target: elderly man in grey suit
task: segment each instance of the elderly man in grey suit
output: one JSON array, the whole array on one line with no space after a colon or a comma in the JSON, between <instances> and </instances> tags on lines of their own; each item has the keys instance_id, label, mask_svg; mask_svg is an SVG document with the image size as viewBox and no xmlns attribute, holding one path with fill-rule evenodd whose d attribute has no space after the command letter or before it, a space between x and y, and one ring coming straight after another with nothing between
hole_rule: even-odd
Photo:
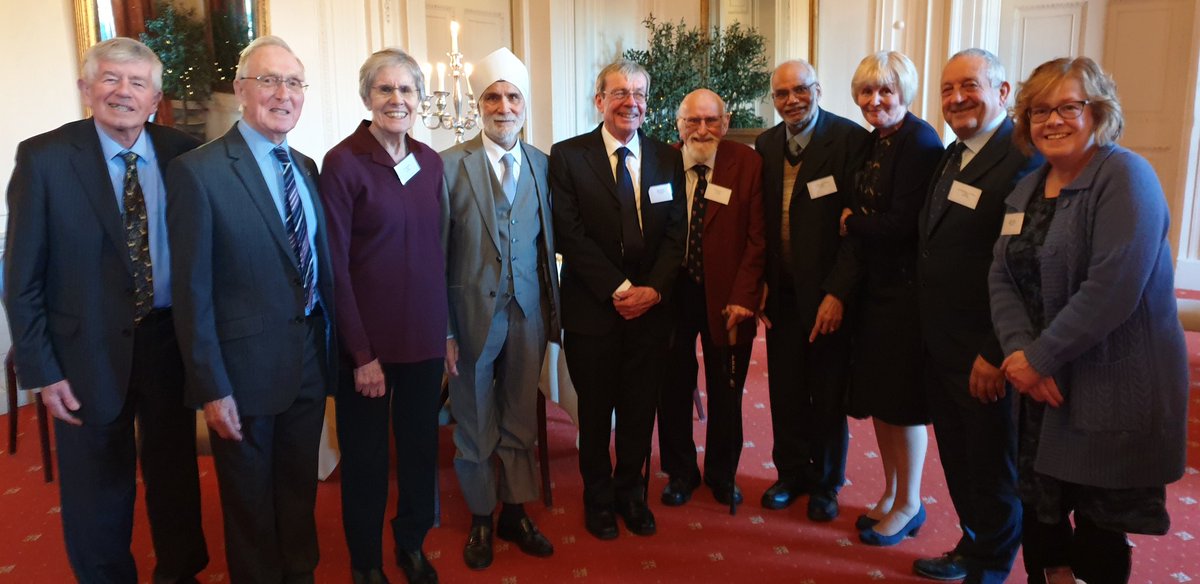
<instances>
[{"instance_id":1,"label":"elderly man in grey suit","mask_svg":"<svg viewBox=\"0 0 1200 584\"><path fill-rule=\"evenodd\" d=\"M148 47L130 38L115 38L96 45L86 53L78 86L93 115L20 143L8 195L9 211L5 274L5 298L19 379L25 388L41 388L42 398L55 421L64 538L71 567L80 583L137 583L138 573L130 550L139 452L155 557L154 582L190 581L208 562L201 525L200 496L195 448L195 412L183 406L183 369L171 317L172 302L162 171L173 158L197 146L198 141L178 131L146 122L160 102L162 63ZM140 429L141 451L135 449L134 419Z\"/></svg>"},{"instance_id":2,"label":"elderly man in grey suit","mask_svg":"<svg viewBox=\"0 0 1200 584\"><path fill-rule=\"evenodd\" d=\"M503 504L495 532L502 539L516 543L524 553L543 558L555 551L523 509L523 503L538 498L534 445L536 436L536 396L547 341L558 341L557 281L547 179L547 155L518 138L525 121L529 79L525 65L505 47L479 61L471 78L473 87L483 87L479 100L484 129L478 137L442 153L450 212L447 259L450 318L447 359L452 364L450 384L451 410L457 422L455 469L473 519L463 554L467 566L478 571L492 564L493 513L498 497Z\"/></svg>"},{"instance_id":3,"label":"elderly man in grey suit","mask_svg":"<svg viewBox=\"0 0 1200 584\"><path fill-rule=\"evenodd\" d=\"M303 66L284 41L271 35L254 40L242 53L234 86L244 117L225 135L177 159L168 169L169 197L167 215L171 243L176 322L187 375L186 403L202 409L210 429L225 526L226 555L233 583L311 582L319 556L314 516L318 448L326 398L334 377L333 298L324 216L317 190L315 162L288 146L286 138L302 111L306 86Z\"/></svg>"}]
</instances>

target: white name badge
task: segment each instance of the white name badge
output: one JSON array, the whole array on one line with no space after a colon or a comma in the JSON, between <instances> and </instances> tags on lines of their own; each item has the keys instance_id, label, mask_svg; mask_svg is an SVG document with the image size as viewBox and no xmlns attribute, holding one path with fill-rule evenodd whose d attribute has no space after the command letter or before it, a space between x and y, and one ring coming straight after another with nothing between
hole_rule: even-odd
<instances>
[{"instance_id":1,"label":"white name badge","mask_svg":"<svg viewBox=\"0 0 1200 584\"><path fill-rule=\"evenodd\" d=\"M420 166L413 154L409 154L398 164L394 167L394 171L402 184L404 185L415 175L420 171Z\"/></svg>"},{"instance_id":2,"label":"white name badge","mask_svg":"<svg viewBox=\"0 0 1200 584\"><path fill-rule=\"evenodd\" d=\"M729 188L710 183L707 187L704 197L705 199L719 203L723 205L728 205L733 191Z\"/></svg>"},{"instance_id":3,"label":"white name badge","mask_svg":"<svg viewBox=\"0 0 1200 584\"><path fill-rule=\"evenodd\" d=\"M1020 235L1025 214L1022 212L1006 213L1002 226L1001 235Z\"/></svg>"},{"instance_id":4,"label":"white name badge","mask_svg":"<svg viewBox=\"0 0 1200 584\"><path fill-rule=\"evenodd\" d=\"M817 199L837 192L837 187L833 176L830 175L823 178L808 182L807 187L809 193L810 199Z\"/></svg>"},{"instance_id":5,"label":"white name badge","mask_svg":"<svg viewBox=\"0 0 1200 584\"><path fill-rule=\"evenodd\" d=\"M650 186L648 193L651 204L657 203L668 202L672 200L673 196L672 185L669 183L663 183L661 184Z\"/></svg>"},{"instance_id":6,"label":"white name badge","mask_svg":"<svg viewBox=\"0 0 1200 584\"><path fill-rule=\"evenodd\" d=\"M975 210L982 193L981 189L972 186L955 180L949 193L948 200L966 207L970 209Z\"/></svg>"}]
</instances>

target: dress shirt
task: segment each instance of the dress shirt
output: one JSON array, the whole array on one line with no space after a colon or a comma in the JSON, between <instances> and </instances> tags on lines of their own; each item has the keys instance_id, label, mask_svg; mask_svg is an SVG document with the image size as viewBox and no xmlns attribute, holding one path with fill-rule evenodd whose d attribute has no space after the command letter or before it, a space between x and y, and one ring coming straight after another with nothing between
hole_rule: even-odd
<instances>
[{"instance_id":1,"label":"dress shirt","mask_svg":"<svg viewBox=\"0 0 1200 584\"><path fill-rule=\"evenodd\" d=\"M320 274L315 236L318 224L314 206L303 172L295 164L285 137L281 143L275 144L241 120L236 125L251 151L269 190L282 223L286 226L286 207L284 187L284 174L283 167L272 152L275 147L280 146L288 153L305 216L307 235L312 252L314 307L320 301L317 283Z\"/></svg>"},{"instance_id":2,"label":"dress shirt","mask_svg":"<svg viewBox=\"0 0 1200 584\"><path fill-rule=\"evenodd\" d=\"M613 173L614 181L616 180L616 166L618 158L616 151L623 146L629 149L629 153L626 158L626 165L632 181L638 215L639 226L642 225L641 209L642 201L640 183L640 140L637 132L628 143L622 143L609 132L606 127L602 126L601 132L611 168Z\"/></svg>"},{"instance_id":3,"label":"dress shirt","mask_svg":"<svg viewBox=\"0 0 1200 584\"><path fill-rule=\"evenodd\" d=\"M514 184L519 180L522 161L522 150L520 147L520 140L516 141L512 149L506 150L501 146L490 139L486 134L481 132L481 136L485 153L491 165L491 167L498 182L503 183L504 171L504 166L501 160L505 154L511 154L514 160L513 165L513 174Z\"/></svg>"},{"instance_id":4,"label":"dress shirt","mask_svg":"<svg viewBox=\"0 0 1200 584\"><path fill-rule=\"evenodd\" d=\"M1004 119L1007 114L1002 112L986 126L972 137L966 140L962 140L965 146L961 156L960 170L966 167L969 163L987 143L998 130Z\"/></svg>"},{"instance_id":5,"label":"dress shirt","mask_svg":"<svg viewBox=\"0 0 1200 584\"><path fill-rule=\"evenodd\" d=\"M153 307L158 308L171 307L170 276L170 259L165 212L165 187L153 144L148 132L142 131L133 145L127 149L115 141L97 126L101 148L116 197L117 207L123 218L125 212L124 185L126 165L121 155L128 151L138 155L137 172L145 202L153 284Z\"/></svg>"}]
</instances>

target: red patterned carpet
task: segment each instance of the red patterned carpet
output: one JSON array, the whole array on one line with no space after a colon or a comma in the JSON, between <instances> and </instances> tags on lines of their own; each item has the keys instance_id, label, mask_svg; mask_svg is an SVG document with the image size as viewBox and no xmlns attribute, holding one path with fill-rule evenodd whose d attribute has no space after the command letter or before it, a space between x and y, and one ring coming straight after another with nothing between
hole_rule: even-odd
<instances>
[{"instance_id":1,"label":"red patterned carpet","mask_svg":"<svg viewBox=\"0 0 1200 584\"><path fill-rule=\"evenodd\" d=\"M805 520L803 501L785 511L767 511L756 502L775 477L770 460L770 422L767 404L763 341L759 338L745 398L746 442L738 481L748 500L733 517L703 489L683 508L666 508L656 503L666 478L658 476L651 482L652 506L658 521L658 534L644 539L623 530L617 541L596 541L583 528L574 428L565 412L550 406L550 440L555 508L532 504L527 508L557 548L550 559L532 559L497 539L495 564L484 572L470 572L462 564L461 551L470 516L456 490L449 428L442 429L442 526L431 531L425 547L445 583L531 584L536 583L743 583L850 584L880 581L927 582L910 574L912 559L949 550L960 535L932 439L926 466L924 497L930 519L918 537L881 550L860 544L851 523L879 493L881 472L870 422L851 421L852 440L847 473L850 482L842 492L842 517L830 524L818 525ZM32 407L22 407L20 447L16 455L0 452L0 582L70 582L72 577L65 556L57 507L57 485L43 483ZM1169 535L1157 538L1135 536L1134 584L1200 581L1200 505L1200 376L1194 371L1187 475L1167 490L1173 525ZM337 474L319 488L318 513L322 558L317 574L318 582L349 582L348 558L340 525ZM205 523L212 560L200 582L227 582L215 477L210 458L203 458ZM142 507L133 543L143 581L148 581L153 559ZM1194 369L1200 362L1200 335L1188 334ZM394 583L405 581L397 568L388 564L385 572ZM1025 581L1019 558L1012 582ZM702 440L703 427L696 423L697 438ZM7 419L0 416L0 428L7 428Z\"/></svg>"}]
</instances>

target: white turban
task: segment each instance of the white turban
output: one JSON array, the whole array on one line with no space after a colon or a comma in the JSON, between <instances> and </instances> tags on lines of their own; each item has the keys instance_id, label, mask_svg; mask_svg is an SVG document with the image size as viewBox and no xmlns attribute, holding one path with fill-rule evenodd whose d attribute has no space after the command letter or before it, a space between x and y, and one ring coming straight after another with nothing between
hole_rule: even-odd
<instances>
[{"instance_id":1,"label":"white turban","mask_svg":"<svg viewBox=\"0 0 1200 584\"><path fill-rule=\"evenodd\" d=\"M529 101L529 75L526 66L508 48L500 48L485 57L475 65L470 80L472 88L477 92L476 98L480 97L489 86L498 81L505 81L515 86L521 93L523 99Z\"/></svg>"}]
</instances>

